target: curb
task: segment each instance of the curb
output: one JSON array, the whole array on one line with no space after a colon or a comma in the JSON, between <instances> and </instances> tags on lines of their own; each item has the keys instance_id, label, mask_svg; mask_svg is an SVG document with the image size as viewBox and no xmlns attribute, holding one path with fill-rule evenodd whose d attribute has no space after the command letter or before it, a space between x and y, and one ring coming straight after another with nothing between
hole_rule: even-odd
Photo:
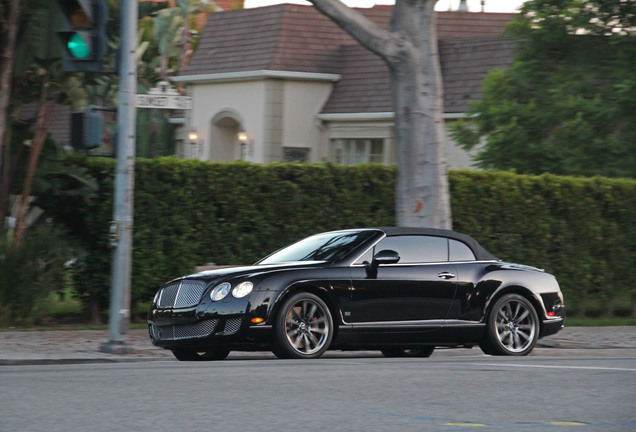
<instances>
[{"instance_id":1,"label":"curb","mask_svg":"<svg viewBox=\"0 0 636 432\"><path fill-rule=\"evenodd\" d=\"M168 358L149 357L145 358L143 357L127 358L123 357L121 358L67 358L45 359L0 359L0 366L33 366L50 365L73 364L89 364L112 363L112 364L123 363L146 362L172 360Z\"/></svg>"},{"instance_id":2,"label":"curb","mask_svg":"<svg viewBox=\"0 0 636 432\"><path fill-rule=\"evenodd\" d=\"M608 344L603 344L571 341L567 340L549 339L541 339L537 341L537 347L545 348L568 349L632 349L635 347L629 346L623 346Z\"/></svg>"}]
</instances>

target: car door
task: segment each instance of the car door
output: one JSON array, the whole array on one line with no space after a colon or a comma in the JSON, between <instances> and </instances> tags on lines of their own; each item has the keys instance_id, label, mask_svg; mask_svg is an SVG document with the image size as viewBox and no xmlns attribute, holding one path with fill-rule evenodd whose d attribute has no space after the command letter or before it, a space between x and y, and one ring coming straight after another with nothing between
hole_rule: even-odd
<instances>
[{"instance_id":1,"label":"car door","mask_svg":"<svg viewBox=\"0 0 636 432\"><path fill-rule=\"evenodd\" d=\"M442 237L426 236L396 236L383 239L365 256L352 267L352 287L350 307L345 313L345 320L358 328L371 327L388 329L401 327L420 328L424 330L434 330L441 327L451 308L456 294L457 282L455 266L448 262L448 239ZM393 250L401 257L397 263L371 267L363 265L362 261L370 262L371 256L383 250Z\"/></svg>"}]
</instances>

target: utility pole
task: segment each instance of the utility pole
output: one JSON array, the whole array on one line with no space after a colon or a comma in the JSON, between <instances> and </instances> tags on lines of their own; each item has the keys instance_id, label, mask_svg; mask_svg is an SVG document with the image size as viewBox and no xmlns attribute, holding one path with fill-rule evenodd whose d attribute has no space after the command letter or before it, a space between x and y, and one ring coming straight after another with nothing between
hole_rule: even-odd
<instances>
[{"instance_id":1,"label":"utility pole","mask_svg":"<svg viewBox=\"0 0 636 432\"><path fill-rule=\"evenodd\" d=\"M134 350L123 341L122 334L127 331L130 320L130 308L133 211L136 136L136 97L137 75L136 42L138 15L138 0L121 0L121 26L119 59L120 63L119 78L119 102L117 114L117 122L118 126L116 155L117 159L114 196L113 220L110 227L111 244L114 248L112 258L110 311L109 322L109 341L101 345L101 351L116 354L127 354Z\"/></svg>"}]
</instances>

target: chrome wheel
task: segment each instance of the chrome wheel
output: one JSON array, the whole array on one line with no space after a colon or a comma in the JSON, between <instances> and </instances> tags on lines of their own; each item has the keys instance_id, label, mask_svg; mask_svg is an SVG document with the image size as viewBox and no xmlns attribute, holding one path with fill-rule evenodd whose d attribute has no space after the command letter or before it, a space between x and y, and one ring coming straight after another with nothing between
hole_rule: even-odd
<instances>
[{"instance_id":1,"label":"chrome wheel","mask_svg":"<svg viewBox=\"0 0 636 432\"><path fill-rule=\"evenodd\" d=\"M486 345L489 349L489 354L512 355L527 355L532 351L538 337L539 327L538 317L534 308L528 300L520 295L510 294L499 299L494 305L489 319L488 332L489 340Z\"/></svg>"},{"instance_id":2,"label":"chrome wheel","mask_svg":"<svg viewBox=\"0 0 636 432\"><path fill-rule=\"evenodd\" d=\"M319 351L324 345L330 332L330 328L325 310L320 305L314 301L309 299L302 299L296 303L291 307L286 315L285 322L285 330L288 341L298 352L304 355L310 355Z\"/></svg>"},{"instance_id":3,"label":"chrome wheel","mask_svg":"<svg viewBox=\"0 0 636 432\"><path fill-rule=\"evenodd\" d=\"M319 297L309 293L300 293L290 298L283 306L277 322L277 327L275 333L274 353L280 358L317 358L325 352L332 340L333 326L331 315L327 306Z\"/></svg>"}]
</instances>

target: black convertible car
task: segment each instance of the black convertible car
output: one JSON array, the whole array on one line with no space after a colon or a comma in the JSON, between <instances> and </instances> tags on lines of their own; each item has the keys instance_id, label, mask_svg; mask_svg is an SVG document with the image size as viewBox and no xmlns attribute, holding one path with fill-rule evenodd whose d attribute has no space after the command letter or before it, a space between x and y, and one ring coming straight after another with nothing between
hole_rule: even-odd
<instances>
[{"instance_id":1,"label":"black convertible car","mask_svg":"<svg viewBox=\"0 0 636 432\"><path fill-rule=\"evenodd\" d=\"M182 277L169 282L157 292L149 312L149 333L154 345L172 350L178 360L217 360L226 358L231 350L271 350L280 358L318 358L328 349L343 350L378 349L386 356L430 356L436 346L465 347L479 346L485 353L495 355L527 355L532 351L538 338L556 333L563 327L565 316L563 297L556 279L540 269L500 261L469 236L446 230L406 228L370 228L336 231L314 235L273 253L251 266L217 269Z\"/></svg>"}]
</instances>

